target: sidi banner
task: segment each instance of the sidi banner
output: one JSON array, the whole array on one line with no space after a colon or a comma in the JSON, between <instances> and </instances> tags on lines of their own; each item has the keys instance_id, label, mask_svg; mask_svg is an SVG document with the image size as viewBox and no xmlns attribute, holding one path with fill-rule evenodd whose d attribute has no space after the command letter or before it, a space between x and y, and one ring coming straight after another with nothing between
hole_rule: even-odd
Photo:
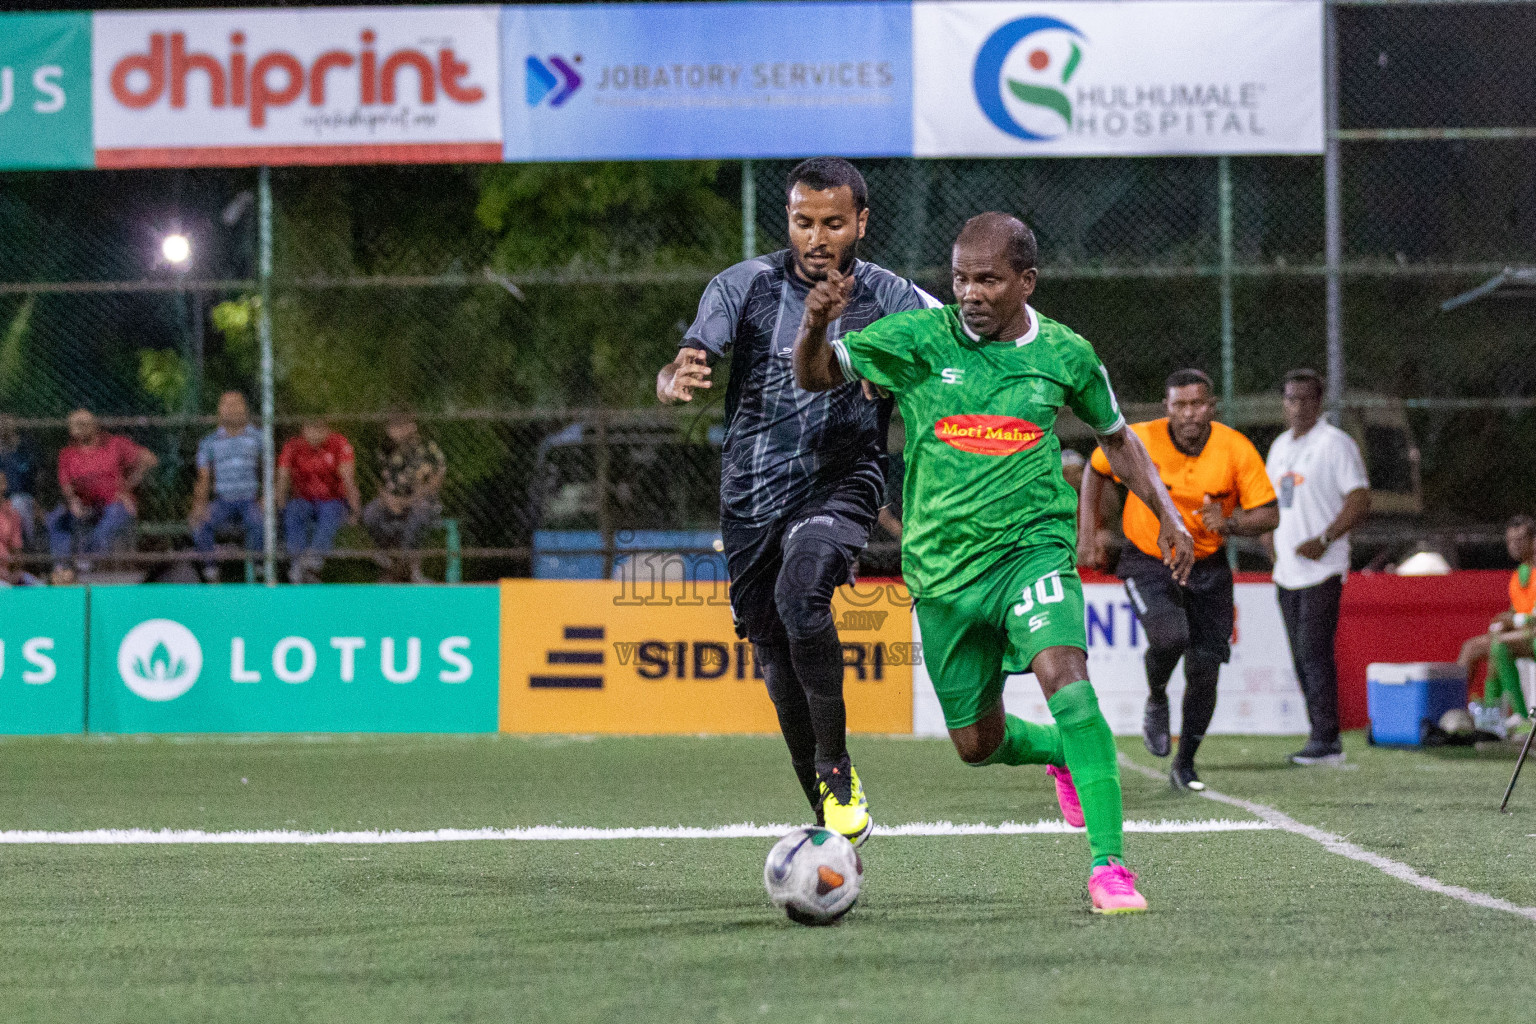
<instances>
[{"instance_id":1,"label":"sidi banner","mask_svg":"<svg viewBox=\"0 0 1536 1024\"><path fill-rule=\"evenodd\" d=\"M0 589L0 735L80 733L84 727L84 660L86 596L83 588L12 588Z\"/></svg>"},{"instance_id":2,"label":"sidi banner","mask_svg":"<svg viewBox=\"0 0 1536 1024\"><path fill-rule=\"evenodd\" d=\"M90 70L91 15L85 13L56 13L32 15L0 14L0 169L88 167L92 166Z\"/></svg>"},{"instance_id":3,"label":"sidi banner","mask_svg":"<svg viewBox=\"0 0 1536 1024\"><path fill-rule=\"evenodd\" d=\"M95 160L99 167L444 162L497 162L501 157L501 94L497 48L499 10L492 6L423 7L98 13L94 16L91 59Z\"/></svg>"},{"instance_id":4,"label":"sidi banner","mask_svg":"<svg viewBox=\"0 0 1536 1024\"><path fill-rule=\"evenodd\" d=\"M1237 617L1231 661L1221 669L1218 706L1210 731L1214 734L1305 734L1308 730L1305 708L1296 678L1273 584L1239 583L1235 589ZM1147 643L1124 587L1118 584L1084 584L1090 677L1107 720L1116 735L1139 735L1148 690L1143 660ZM1008 711L1030 721L1049 723L1053 720L1034 675L1013 675L1006 681L1004 697ZM947 735L943 718L927 669L921 662L914 669L914 731L921 735ZM1182 664L1175 671L1169 686L1173 733L1178 734L1184 683ZM920 630L913 615L913 633L920 641Z\"/></svg>"},{"instance_id":5,"label":"sidi banner","mask_svg":"<svg viewBox=\"0 0 1536 1024\"><path fill-rule=\"evenodd\" d=\"M497 720L497 590L493 587L409 587L352 586L294 587L165 585L91 588L89 728L104 732L233 732L237 731L442 732L495 731Z\"/></svg>"},{"instance_id":6,"label":"sidi banner","mask_svg":"<svg viewBox=\"0 0 1536 1024\"><path fill-rule=\"evenodd\" d=\"M679 582L683 574L667 572L666 558L647 560L646 569L615 581L505 580L502 584L501 730L522 733L720 734L778 732L777 718L751 644L735 634L725 583ZM912 658L909 595L897 584L838 588L832 607L842 642L848 726L853 732L910 733L912 726Z\"/></svg>"},{"instance_id":7,"label":"sidi banner","mask_svg":"<svg viewBox=\"0 0 1536 1024\"><path fill-rule=\"evenodd\" d=\"M913 109L914 154L919 157L1094 156L1228 154L1317 154L1323 150L1323 4L1318 0L1070 0L1063 2L918 2L913 5L914 74Z\"/></svg>"}]
</instances>

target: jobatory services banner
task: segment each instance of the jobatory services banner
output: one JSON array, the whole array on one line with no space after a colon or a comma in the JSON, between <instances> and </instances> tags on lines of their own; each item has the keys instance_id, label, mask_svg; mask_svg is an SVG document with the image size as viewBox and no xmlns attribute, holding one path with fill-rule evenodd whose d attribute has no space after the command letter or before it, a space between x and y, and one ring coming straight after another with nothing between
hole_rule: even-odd
<instances>
[{"instance_id":1,"label":"jobatory services banner","mask_svg":"<svg viewBox=\"0 0 1536 1024\"><path fill-rule=\"evenodd\" d=\"M502 583L502 680L500 726L506 732L666 734L778 733L777 717L747 642L735 636L724 583L687 587L600 581L507 580ZM843 646L848 725L853 732L911 733L913 720L910 598L902 586L840 587L832 605Z\"/></svg>"},{"instance_id":2,"label":"jobatory services banner","mask_svg":"<svg viewBox=\"0 0 1536 1024\"><path fill-rule=\"evenodd\" d=\"M912 143L912 7L906 2L796 3L579 4L503 8L503 100L506 161L782 157L834 153L846 156L909 155Z\"/></svg>"},{"instance_id":3,"label":"jobatory services banner","mask_svg":"<svg viewBox=\"0 0 1536 1024\"><path fill-rule=\"evenodd\" d=\"M0 168L76 168L92 166L91 131L91 15L87 13L57 13L36 15L0 14Z\"/></svg>"},{"instance_id":4,"label":"jobatory services banner","mask_svg":"<svg viewBox=\"0 0 1536 1024\"><path fill-rule=\"evenodd\" d=\"M0 590L0 735L80 733L84 727L84 665L86 597L83 588L25 588L16 587Z\"/></svg>"},{"instance_id":5,"label":"jobatory services banner","mask_svg":"<svg viewBox=\"0 0 1536 1024\"><path fill-rule=\"evenodd\" d=\"M914 154L920 157L1101 156L1237 154L1317 154L1323 151L1323 8L1319 0L1049 0L1045 2L919 2L913 5L914 74L913 109Z\"/></svg>"},{"instance_id":6,"label":"jobatory services banner","mask_svg":"<svg viewBox=\"0 0 1536 1024\"><path fill-rule=\"evenodd\" d=\"M98 13L94 16L91 64L96 164L101 167L442 162L494 162L501 159L501 90L497 47L499 10L494 6L423 7Z\"/></svg>"},{"instance_id":7,"label":"jobatory services banner","mask_svg":"<svg viewBox=\"0 0 1536 1024\"><path fill-rule=\"evenodd\" d=\"M495 732L497 722L498 594L496 587L404 587L339 585L304 587L160 585L91 588L89 729L102 732L332 731L337 732Z\"/></svg>"},{"instance_id":8,"label":"jobatory services banner","mask_svg":"<svg viewBox=\"0 0 1536 1024\"><path fill-rule=\"evenodd\" d=\"M1273 584L1239 583L1235 587L1237 618L1231 661L1221 669L1218 706L1210 730L1211 734L1305 734L1309 728ZM1117 584L1084 584L1090 677L1102 709L1116 735L1140 735L1147 688L1143 658L1147 643L1124 588ZM1033 675L1014 675L1007 679L1004 699L1008 712L1044 725L1054 721ZM914 668L914 732L920 735L947 736L941 710L924 664ZM1182 664L1174 673L1169 687L1173 734L1178 734L1184 683ZM914 635L921 639L914 615Z\"/></svg>"}]
</instances>

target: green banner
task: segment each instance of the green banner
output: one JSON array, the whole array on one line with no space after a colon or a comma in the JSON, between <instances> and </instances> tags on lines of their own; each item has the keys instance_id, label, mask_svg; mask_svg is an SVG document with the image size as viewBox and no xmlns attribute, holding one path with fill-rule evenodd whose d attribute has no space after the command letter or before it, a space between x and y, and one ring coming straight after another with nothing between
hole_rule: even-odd
<instances>
[{"instance_id":1,"label":"green banner","mask_svg":"<svg viewBox=\"0 0 1536 1024\"><path fill-rule=\"evenodd\" d=\"M78 733L84 729L84 658L86 597L83 588L11 588L0 589L0 735Z\"/></svg>"},{"instance_id":2,"label":"green banner","mask_svg":"<svg viewBox=\"0 0 1536 1024\"><path fill-rule=\"evenodd\" d=\"M495 587L265 586L158 585L91 588L91 644L90 727L92 732L481 732L498 728L498 592Z\"/></svg>"},{"instance_id":3,"label":"green banner","mask_svg":"<svg viewBox=\"0 0 1536 1024\"><path fill-rule=\"evenodd\" d=\"M0 169L39 168L76 168L93 166L91 71L91 13L53 13L36 15L0 14Z\"/></svg>"}]
</instances>

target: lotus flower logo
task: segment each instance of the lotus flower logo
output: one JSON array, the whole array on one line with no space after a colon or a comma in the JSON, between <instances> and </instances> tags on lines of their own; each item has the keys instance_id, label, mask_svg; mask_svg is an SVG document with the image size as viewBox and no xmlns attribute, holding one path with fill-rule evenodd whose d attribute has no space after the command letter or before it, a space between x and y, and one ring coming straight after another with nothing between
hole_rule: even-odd
<instances>
[{"instance_id":1,"label":"lotus flower logo","mask_svg":"<svg viewBox=\"0 0 1536 1024\"><path fill-rule=\"evenodd\" d=\"M192 687L201 672L203 656L200 644L190 630L179 622L167 619L152 619L139 624L129 631L121 643L118 654L119 675L130 691L147 700L164 701L175 699Z\"/></svg>"},{"instance_id":2,"label":"lotus flower logo","mask_svg":"<svg viewBox=\"0 0 1536 1024\"><path fill-rule=\"evenodd\" d=\"M186 672L186 662L182 659L176 659L173 663L169 652L164 643L160 642L156 644L147 664L141 659L134 659L134 673L142 680L161 683L172 682L181 678Z\"/></svg>"}]
</instances>

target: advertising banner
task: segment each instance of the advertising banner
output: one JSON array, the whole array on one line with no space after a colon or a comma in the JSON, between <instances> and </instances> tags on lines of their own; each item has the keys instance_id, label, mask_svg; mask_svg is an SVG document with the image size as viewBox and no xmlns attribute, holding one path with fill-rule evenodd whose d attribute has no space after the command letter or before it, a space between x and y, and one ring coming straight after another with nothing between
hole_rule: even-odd
<instances>
[{"instance_id":1,"label":"advertising banner","mask_svg":"<svg viewBox=\"0 0 1536 1024\"><path fill-rule=\"evenodd\" d=\"M90 729L102 732L470 732L495 731L497 699L497 590L493 587L400 587L339 585L306 587L162 585L91 588L91 644Z\"/></svg>"},{"instance_id":2,"label":"advertising banner","mask_svg":"<svg viewBox=\"0 0 1536 1024\"><path fill-rule=\"evenodd\" d=\"M92 163L91 134L91 15L87 13L57 13L32 15L0 14L0 169L90 167Z\"/></svg>"},{"instance_id":3,"label":"advertising banner","mask_svg":"<svg viewBox=\"0 0 1536 1024\"><path fill-rule=\"evenodd\" d=\"M903 2L835 3L715 3L510 6L503 9L503 97L506 161L787 157L833 153L849 157L911 154L912 50L911 6Z\"/></svg>"},{"instance_id":4,"label":"advertising banner","mask_svg":"<svg viewBox=\"0 0 1536 1024\"><path fill-rule=\"evenodd\" d=\"M98 13L93 17L92 68L96 162L101 167L442 162L495 162L501 157L501 94L497 47L497 7L430 7Z\"/></svg>"},{"instance_id":5,"label":"advertising banner","mask_svg":"<svg viewBox=\"0 0 1536 1024\"><path fill-rule=\"evenodd\" d=\"M1305 734L1309 730L1305 709L1292 664L1273 584L1241 583L1236 585L1236 633L1230 662L1221 669L1216 712L1210 734ZM1102 710L1116 735L1140 735L1147 690L1143 659L1147 644L1124 588L1117 584L1084 584L1091 679ZM1048 723L1053 721L1034 675L1015 675L1007 680L1004 700L1008 711L1031 722ZM927 669L920 664L914 671L914 732L923 735L948 735ZM1175 672L1169 687L1173 733L1178 734L1184 684L1182 664ZM914 616L914 635L921 637Z\"/></svg>"},{"instance_id":6,"label":"advertising banner","mask_svg":"<svg viewBox=\"0 0 1536 1024\"><path fill-rule=\"evenodd\" d=\"M502 685L500 726L503 731L525 733L711 734L779 732L776 715L748 643L735 635L724 583L700 586L636 586L634 582L509 580L502 582ZM832 606L843 644L845 690L850 731L909 734L912 729L912 658L910 600L901 586L841 587Z\"/></svg>"},{"instance_id":7,"label":"advertising banner","mask_svg":"<svg viewBox=\"0 0 1536 1024\"><path fill-rule=\"evenodd\" d=\"M80 733L84 727L84 662L86 597L83 588L7 588L0 591L0 735Z\"/></svg>"},{"instance_id":8,"label":"advertising banner","mask_svg":"<svg viewBox=\"0 0 1536 1024\"><path fill-rule=\"evenodd\" d=\"M914 67L914 152L919 157L1012 156L1112 156L1198 154L1317 154L1323 151L1323 9L1320 0L1069 0L1043 3L1007 2L914 3L913 11Z\"/></svg>"}]
</instances>

